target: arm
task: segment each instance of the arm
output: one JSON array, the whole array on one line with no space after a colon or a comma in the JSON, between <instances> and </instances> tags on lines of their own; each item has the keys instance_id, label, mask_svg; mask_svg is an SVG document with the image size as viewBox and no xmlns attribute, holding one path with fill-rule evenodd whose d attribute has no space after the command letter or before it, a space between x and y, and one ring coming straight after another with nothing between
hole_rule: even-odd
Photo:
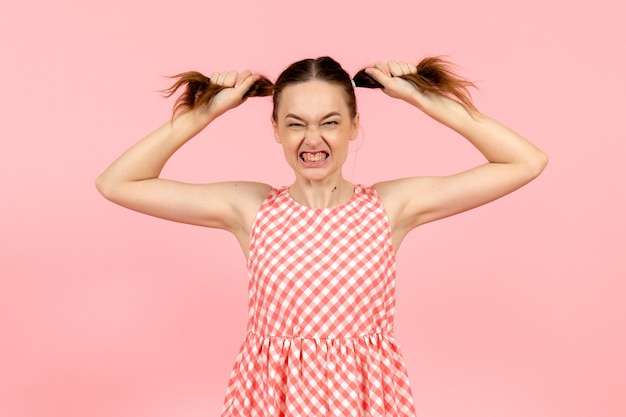
<instances>
[{"instance_id":1,"label":"arm","mask_svg":"<svg viewBox=\"0 0 626 417\"><path fill-rule=\"evenodd\" d=\"M542 172L547 163L547 156L534 145L515 132L496 121L476 111L470 111L458 102L441 95L421 92L411 84L395 76L415 70L415 65L391 62L387 65L379 63L367 72L384 86L384 92L393 97L402 99L413 105L434 119L454 130L467 139L486 158L487 162L469 170L446 177L413 177L381 183L376 185L390 216L396 248L408 231L422 224L459 213L497 199L515 190L529 182Z\"/></svg>"},{"instance_id":2,"label":"arm","mask_svg":"<svg viewBox=\"0 0 626 417\"><path fill-rule=\"evenodd\" d=\"M238 183L232 182L208 184L187 184L159 178L160 172L169 158L182 146L223 113L243 103L243 95L258 78L247 71L239 74L233 72L212 75L211 81L233 88L226 88L219 93L208 103L186 112L172 120L165 123L134 145L114 161L96 180L96 187L106 198L127 208L151 215L180 222L225 229L234 233L240 241L247 238L246 230L264 198L270 190L268 185L253 183Z\"/></svg>"}]
</instances>

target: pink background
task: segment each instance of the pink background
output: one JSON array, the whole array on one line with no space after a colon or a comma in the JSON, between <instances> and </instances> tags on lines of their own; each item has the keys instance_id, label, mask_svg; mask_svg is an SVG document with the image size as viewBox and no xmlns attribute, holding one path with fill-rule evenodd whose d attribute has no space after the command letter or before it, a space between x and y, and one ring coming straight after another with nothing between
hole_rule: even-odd
<instances>
[{"instance_id":1,"label":"pink background","mask_svg":"<svg viewBox=\"0 0 626 417\"><path fill-rule=\"evenodd\" d=\"M547 151L552 160L543 175L529 186L491 205L414 230L398 253L397 336L406 358L420 417L626 416L626 294L624 162L626 8L624 1L440 1L348 2L340 1L210 2L28 0L4 5L0 18L2 154L0 177L2 221L0 261L0 415L10 417L193 417L218 415L230 370L245 330L247 277L243 257L234 239L226 233L162 221L122 209L100 198L93 185L96 176L116 155L169 117L171 105L155 91L169 86L163 75L194 69L206 71L252 68L274 78L287 64L305 57L332 55L351 73L376 60L417 60L430 54L448 54L480 88L474 97L479 109L516 129ZM344 175L362 184L408 175L453 173L479 162L482 158L461 139L408 106L374 91L358 91L362 129ZM287 185L293 178L270 131L270 99L255 99L223 117L177 154L166 168L165 176L188 181L247 179Z\"/></svg>"}]
</instances>

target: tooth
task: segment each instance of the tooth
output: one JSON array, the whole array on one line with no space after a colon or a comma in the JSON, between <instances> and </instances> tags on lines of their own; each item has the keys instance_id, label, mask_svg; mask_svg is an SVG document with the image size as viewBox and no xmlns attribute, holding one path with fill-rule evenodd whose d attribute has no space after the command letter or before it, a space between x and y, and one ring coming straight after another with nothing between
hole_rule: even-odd
<instances>
[{"instance_id":1,"label":"tooth","mask_svg":"<svg viewBox=\"0 0 626 417\"><path fill-rule=\"evenodd\" d=\"M324 152L314 152L316 153L303 152L302 155L302 159L308 162L318 162L327 159L327 154Z\"/></svg>"}]
</instances>

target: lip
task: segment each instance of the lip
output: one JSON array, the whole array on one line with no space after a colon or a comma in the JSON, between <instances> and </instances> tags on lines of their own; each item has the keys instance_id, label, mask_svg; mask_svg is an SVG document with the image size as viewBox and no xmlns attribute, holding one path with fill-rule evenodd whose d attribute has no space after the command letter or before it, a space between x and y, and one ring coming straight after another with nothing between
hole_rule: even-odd
<instances>
[{"instance_id":1,"label":"lip","mask_svg":"<svg viewBox=\"0 0 626 417\"><path fill-rule=\"evenodd\" d=\"M299 152L298 157L299 163L308 168L315 168L320 167L324 165L328 162L331 157L330 153L324 150L306 151L307 150ZM326 158L322 160L318 161L305 161L302 157L303 152L304 153L324 153L326 154Z\"/></svg>"}]
</instances>

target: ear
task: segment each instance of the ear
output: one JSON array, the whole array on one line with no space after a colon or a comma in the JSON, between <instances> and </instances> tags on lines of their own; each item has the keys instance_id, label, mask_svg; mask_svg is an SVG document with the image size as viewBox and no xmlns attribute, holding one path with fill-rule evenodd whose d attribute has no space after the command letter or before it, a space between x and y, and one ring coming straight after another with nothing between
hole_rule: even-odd
<instances>
[{"instance_id":1,"label":"ear","mask_svg":"<svg viewBox=\"0 0 626 417\"><path fill-rule=\"evenodd\" d=\"M277 123L272 116L270 116L271 122L273 129L275 141L278 143L281 143L280 137L278 131L278 125Z\"/></svg>"},{"instance_id":2,"label":"ear","mask_svg":"<svg viewBox=\"0 0 626 417\"><path fill-rule=\"evenodd\" d=\"M356 139L358 134L360 123L360 115L361 114L357 113L351 122L352 124L351 128L352 130L350 140L352 140Z\"/></svg>"}]
</instances>

